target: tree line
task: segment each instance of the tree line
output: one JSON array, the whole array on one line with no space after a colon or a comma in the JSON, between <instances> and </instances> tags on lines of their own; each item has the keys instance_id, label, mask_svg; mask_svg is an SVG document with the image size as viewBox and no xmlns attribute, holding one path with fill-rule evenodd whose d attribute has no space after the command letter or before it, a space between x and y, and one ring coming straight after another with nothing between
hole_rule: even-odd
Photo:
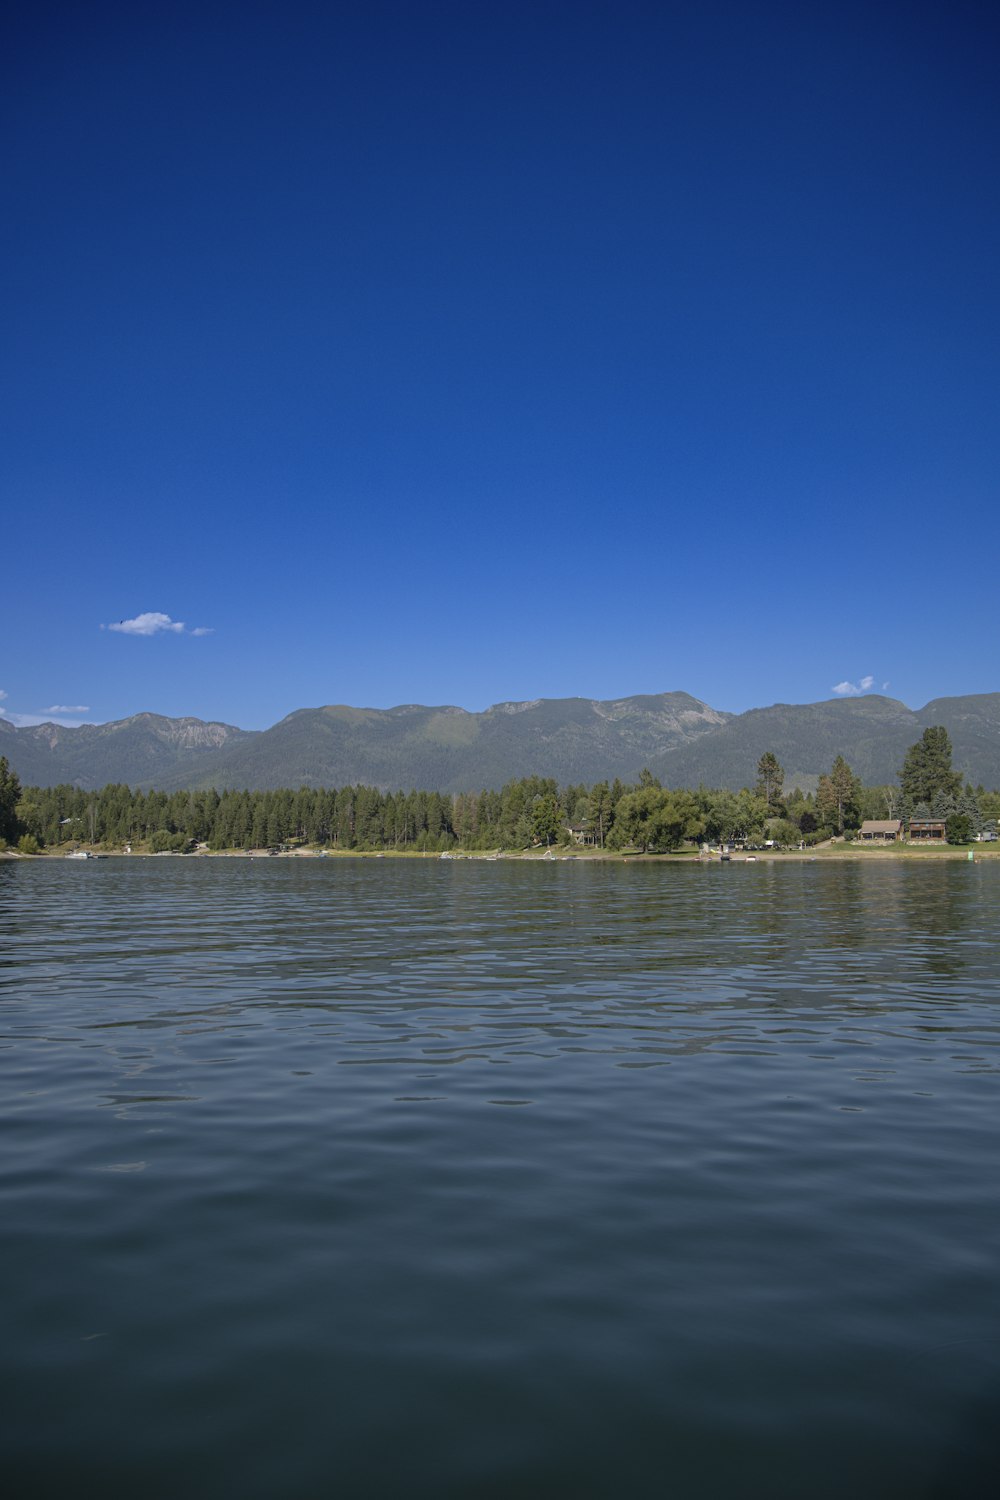
<instances>
[{"instance_id":1,"label":"tree line","mask_svg":"<svg viewBox=\"0 0 1000 1500\"><path fill-rule=\"evenodd\" d=\"M78 843L182 852L203 844L214 850L272 848L307 843L337 850L434 852L509 849L581 842L612 850L671 851L687 843L773 843L779 847L809 846L856 830L864 819L935 817L946 821L949 840L962 844L1000 816L1000 793L970 786L952 768L948 732L936 726L908 751L897 784L866 787L839 755L814 792L784 791L784 771L772 751L760 756L755 783L737 792L721 789L667 789L647 770L632 785L616 780L560 787L554 780L533 776L510 781L502 789L452 795L425 791L389 792L362 785L333 789L141 791L113 783L93 793L70 785L23 789L4 758L0 758L0 843L16 844L25 852Z\"/></svg>"}]
</instances>

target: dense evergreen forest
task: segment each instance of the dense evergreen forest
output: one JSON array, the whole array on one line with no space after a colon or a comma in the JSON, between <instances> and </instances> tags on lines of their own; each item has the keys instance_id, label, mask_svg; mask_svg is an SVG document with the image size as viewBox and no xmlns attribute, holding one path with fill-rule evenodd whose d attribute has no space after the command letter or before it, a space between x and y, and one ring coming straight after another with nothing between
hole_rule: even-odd
<instances>
[{"instance_id":1,"label":"dense evergreen forest","mask_svg":"<svg viewBox=\"0 0 1000 1500\"><path fill-rule=\"evenodd\" d=\"M554 780L530 776L509 782L499 791L451 795L425 791L387 792L361 785L325 790L141 792L119 783L91 793L69 785L21 789L17 777L0 757L0 843L16 844L24 853L76 844L182 852L199 847L242 850L307 845L345 851L521 850L540 845L579 843L613 850L670 851L698 841L772 843L779 847L808 846L856 830L863 820L928 816L947 820L949 841L965 843L1000 817L1000 793L966 785L951 768L951 747L944 729L929 729L907 754L898 785L864 786L840 755L814 794L784 793L782 768L770 751L759 758L756 782L737 793L719 789L668 790L646 770L634 786L615 781L559 787Z\"/></svg>"}]
</instances>

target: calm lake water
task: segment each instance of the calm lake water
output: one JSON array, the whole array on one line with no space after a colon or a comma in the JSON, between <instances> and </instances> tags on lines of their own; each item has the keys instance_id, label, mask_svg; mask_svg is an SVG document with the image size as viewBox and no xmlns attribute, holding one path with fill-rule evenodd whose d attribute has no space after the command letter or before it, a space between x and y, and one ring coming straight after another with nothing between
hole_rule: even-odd
<instances>
[{"instance_id":1,"label":"calm lake water","mask_svg":"<svg viewBox=\"0 0 1000 1500\"><path fill-rule=\"evenodd\" d=\"M0 865L0 1470L9 1496L618 1496L957 1497L995 1493L1000 1426L1000 974L996 936L1000 864L665 865L125 859Z\"/></svg>"}]
</instances>

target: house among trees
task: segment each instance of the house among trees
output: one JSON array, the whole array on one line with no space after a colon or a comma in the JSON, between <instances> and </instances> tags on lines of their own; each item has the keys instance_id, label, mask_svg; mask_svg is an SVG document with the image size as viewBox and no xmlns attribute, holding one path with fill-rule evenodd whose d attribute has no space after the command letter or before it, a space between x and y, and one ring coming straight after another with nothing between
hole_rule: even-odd
<instances>
[{"instance_id":1,"label":"house among trees","mask_svg":"<svg viewBox=\"0 0 1000 1500\"><path fill-rule=\"evenodd\" d=\"M870 842L893 842L900 841L902 837L902 823L900 819L879 820L867 819L862 822L858 836L860 840Z\"/></svg>"},{"instance_id":2,"label":"house among trees","mask_svg":"<svg viewBox=\"0 0 1000 1500\"><path fill-rule=\"evenodd\" d=\"M932 819L920 819L914 818L910 820L909 837L911 841L916 840L946 842L946 824L944 820Z\"/></svg>"}]
</instances>

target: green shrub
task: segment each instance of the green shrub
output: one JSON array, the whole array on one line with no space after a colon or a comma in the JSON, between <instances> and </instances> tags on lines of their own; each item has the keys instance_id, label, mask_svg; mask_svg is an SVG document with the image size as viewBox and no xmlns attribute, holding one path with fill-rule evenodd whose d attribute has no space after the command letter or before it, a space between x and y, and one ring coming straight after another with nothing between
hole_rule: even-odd
<instances>
[{"instance_id":1,"label":"green shrub","mask_svg":"<svg viewBox=\"0 0 1000 1500\"><path fill-rule=\"evenodd\" d=\"M191 842L187 835L182 832L172 833L166 830L158 829L153 832L150 838L150 848L153 853L181 853L186 852Z\"/></svg>"},{"instance_id":2,"label":"green shrub","mask_svg":"<svg viewBox=\"0 0 1000 1500\"><path fill-rule=\"evenodd\" d=\"M36 855L40 853L41 846L37 838L31 834L25 834L20 837L17 847L20 853L27 855Z\"/></svg>"},{"instance_id":3,"label":"green shrub","mask_svg":"<svg viewBox=\"0 0 1000 1500\"><path fill-rule=\"evenodd\" d=\"M954 813L946 820L946 831L947 841L951 844L966 844L970 842L972 835L972 828L971 821L968 815L964 813Z\"/></svg>"}]
</instances>

